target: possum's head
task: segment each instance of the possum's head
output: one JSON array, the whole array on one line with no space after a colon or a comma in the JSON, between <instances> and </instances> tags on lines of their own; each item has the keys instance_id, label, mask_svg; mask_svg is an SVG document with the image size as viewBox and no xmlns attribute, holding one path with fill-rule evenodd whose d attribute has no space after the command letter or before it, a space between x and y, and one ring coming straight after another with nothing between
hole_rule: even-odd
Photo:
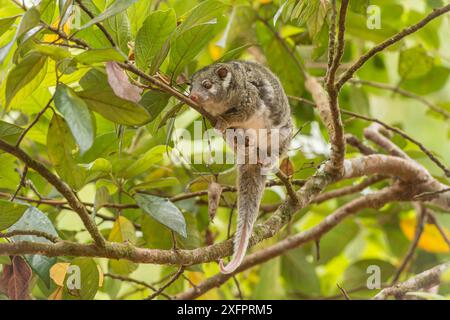
<instances>
[{"instance_id":1,"label":"possum's head","mask_svg":"<svg viewBox=\"0 0 450 320\"><path fill-rule=\"evenodd\" d=\"M229 100L231 94L231 90L235 83L233 74L233 70L228 64L218 63L206 67L198 71L192 76L191 85L190 98L206 109L212 114L219 114L223 112L223 110L217 110L223 108L227 100Z\"/></svg>"}]
</instances>

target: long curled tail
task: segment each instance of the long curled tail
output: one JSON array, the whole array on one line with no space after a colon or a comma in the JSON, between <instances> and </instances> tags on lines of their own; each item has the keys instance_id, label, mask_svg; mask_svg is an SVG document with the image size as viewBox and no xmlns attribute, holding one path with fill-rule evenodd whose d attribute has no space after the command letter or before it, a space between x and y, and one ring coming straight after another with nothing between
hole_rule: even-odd
<instances>
[{"instance_id":1,"label":"long curled tail","mask_svg":"<svg viewBox=\"0 0 450 320\"><path fill-rule=\"evenodd\" d=\"M261 174L261 164L243 164L238 166L238 176L237 180L238 198L238 217L237 228L234 239L234 250L233 257L226 267L221 259L219 263L221 272L225 274L231 273L237 269L245 256L254 224L258 215L261 198L265 187L266 175Z\"/></svg>"}]
</instances>

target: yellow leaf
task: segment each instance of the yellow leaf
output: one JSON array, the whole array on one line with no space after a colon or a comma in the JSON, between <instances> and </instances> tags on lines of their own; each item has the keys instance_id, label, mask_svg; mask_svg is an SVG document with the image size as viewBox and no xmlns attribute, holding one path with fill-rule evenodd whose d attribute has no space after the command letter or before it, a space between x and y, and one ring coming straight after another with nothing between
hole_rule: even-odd
<instances>
[{"instance_id":1,"label":"yellow leaf","mask_svg":"<svg viewBox=\"0 0 450 320\"><path fill-rule=\"evenodd\" d=\"M119 216L116 220L110 233L109 236L108 240L114 242L123 242L128 241L132 243L136 242L135 241L135 229L133 223L126 218L122 216Z\"/></svg>"},{"instance_id":2,"label":"yellow leaf","mask_svg":"<svg viewBox=\"0 0 450 320\"><path fill-rule=\"evenodd\" d=\"M51 267L50 272L50 277L58 286L63 287L64 285L64 281L67 270L70 264L71 263L56 263Z\"/></svg>"},{"instance_id":3,"label":"yellow leaf","mask_svg":"<svg viewBox=\"0 0 450 320\"><path fill-rule=\"evenodd\" d=\"M209 43L208 48L209 54L212 60L217 60L223 56L224 50L222 47L220 47L213 43Z\"/></svg>"},{"instance_id":4,"label":"yellow leaf","mask_svg":"<svg viewBox=\"0 0 450 320\"><path fill-rule=\"evenodd\" d=\"M437 253L441 253L450 252L450 249L437 228L434 224L430 224L426 223L422 234L419 240L418 247L428 252ZM414 217L407 217L401 219L400 224L401 230L409 240L412 240L414 237L417 222ZM450 232L443 226L444 231L449 238L450 236Z\"/></svg>"},{"instance_id":5,"label":"yellow leaf","mask_svg":"<svg viewBox=\"0 0 450 320\"><path fill-rule=\"evenodd\" d=\"M97 265L99 276L99 287L102 287L104 282L104 275L103 271L100 266L101 265Z\"/></svg>"},{"instance_id":6,"label":"yellow leaf","mask_svg":"<svg viewBox=\"0 0 450 320\"><path fill-rule=\"evenodd\" d=\"M68 268L70 265L70 263L56 263L51 267L50 272L50 278L54 281L57 286L62 288L64 286L64 282L65 278ZM99 273L99 284L100 288L103 285L104 277L103 271L99 265L97 265L97 266ZM51 294L51 296L52 296L56 294L60 295L63 293L58 293L58 288L56 291ZM58 299L53 299L56 300L60 300ZM49 298L50 300L50 295Z\"/></svg>"},{"instance_id":7,"label":"yellow leaf","mask_svg":"<svg viewBox=\"0 0 450 320\"><path fill-rule=\"evenodd\" d=\"M186 272L188 279L195 285L199 285L202 281L206 279L206 277L203 273L199 272ZM217 289L214 289L207 292L198 298L200 300L216 300L220 299L220 297ZM188 285L191 287L191 284Z\"/></svg>"},{"instance_id":8,"label":"yellow leaf","mask_svg":"<svg viewBox=\"0 0 450 320\"><path fill-rule=\"evenodd\" d=\"M51 294L49 295L48 300L62 300L63 287L59 286L58 286L56 290Z\"/></svg>"},{"instance_id":9,"label":"yellow leaf","mask_svg":"<svg viewBox=\"0 0 450 320\"><path fill-rule=\"evenodd\" d=\"M57 34L51 33L52 34L48 34L44 35L44 39L43 37L44 42L54 42L58 43L63 41ZM70 18L63 26L63 30L65 34L70 34ZM53 22L51 26L54 28L58 28L59 23L60 19L58 18L57 20Z\"/></svg>"}]
</instances>

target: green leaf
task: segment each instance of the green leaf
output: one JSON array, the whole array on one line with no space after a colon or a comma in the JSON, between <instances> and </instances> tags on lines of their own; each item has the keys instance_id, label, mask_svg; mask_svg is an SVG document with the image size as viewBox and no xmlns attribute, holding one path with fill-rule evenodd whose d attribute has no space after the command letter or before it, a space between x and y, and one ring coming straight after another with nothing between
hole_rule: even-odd
<instances>
[{"instance_id":1,"label":"green leaf","mask_svg":"<svg viewBox=\"0 0 450 320\"><path fill-rule=\"evenodd\" d=\"M170 60L168 69L170 75L174 78L183 71L183 68L194 59L214 35L213 31L216 26L213 24L207 23L205 24L197 25L185 31L175 38L171 45Z\"/></svg>"},{"instance_id":2,"label":"green leaf","mask_svg":"<svg viewBox=\"0 0 450 320\"><path fill-rule=\"evenodd\" d=\"M98 90L105 90L112 91L107 79L107 76L103 69L92 68L92 69L87 72L80 80L79 83L84 90L89 90L93 89Z\"/></svg>"},{"instance_id":3,"label":"green leaf","mask_svg":"<svg viewBox=\"0 0 450 320\"><path fill-rule=\"evenodd\" d=\"M179 180L175 177L163 177L165 178L161 178L144 182L133 186L130 190L143 190L156 189L160 189L166 187L170 187L175 186L180 184Z\"/></svg>"},{"instance_id":4,"label":"green leaf","mask_svg":"<svg viewBox=\"0 0 450 320\"><path fill-rule=\"evenodd\" d=\"M301 248L289 251L281 257L281 274L284 280L288 292L300 292L311 296L320 295L320 286L319 279L316 273L314 265L306 260L306 256Z\"/></svg>"},{"instance_id":5,"label":"green leaf","mask_svg":"<svg viewBox=\"0 0 450 320\"><path fill-rule=\"evenodd\" d=\"M148 215L142 215L141 220L141 229L143 234L143 238L146 243L146 247L156 249L170 249L172 246L172 242L171 231L153 218Z\"/></svg>"},{"instance_id":6,"label":"green leaf","mask_svg":"<svg viewBox=\"0 0 450 320\"><path fill-rule=\"evenodd\" d=\"M324 235L320 240L320 260L318 261L320 264L324 264L328 262L333 258L338 255L342 253L350 242L355 238L358 233L358 227L355 222L350 220L346 220L338 225L329 232ZM316 249L314 247L314 254Z\"/></svg>"},{"instance_id":7,"label":"green leaf","mask_svg":"<svg viewBox=\"0 0 450 320\"><path fill-rule=\"evenodd\" d=\"M313 14L309 17L307 21L307 25L309 33L311 39L315 37L321 30L323 26L326 21L326 17L329 9L330 9L330 6L328 2L324 1L317 1L318 7L314 10Z\"/></svg>"},{"instance_id":8,"label":"green leaf","mask_svg":"<svg viewBox=\"0 0 450 320\"><path fill-rule=\"evenodd\" d=\"M183 277L180 277L177 279L166 288L165 293L169 295L176 295L184 291L185 289L185 282L187 281L184 281ZM161 277L167 277L177 272L178 269L176 267L168 265L164 265L161 270ZM158 299L167 299L162 297Z\"/></svg>"},{"instance_id":9,"label":"green leaf","mask_svg":"<svg viewBox=\"0 0 450 320\"><path fill-rule=\"evenodd\" d=\"M32 230L44 232L57 237L58 233L52 223L46 215L38 209L30 206L21 218L14 225L10 227L8 231L19 230ZM44 282L49 287L50 285L50 279L49 270L56 262L56 258L39 255L25 255L25 259L33 270ZM18 242L25 241L45 243L52 243L48 239L41 237L30 235L13 236L11 241Z\"/></svg>"},{"instance_id":10,"label":"green leaf","mask_svg":"<svg viewBox=\"0 0 450 320\"><path fill-rule=\"evenodd\" d=\"M28 207L28 206L20 204L6 200L0 200L0 230L3 230L11 226L20 219L20 217L24 214Z\"/></svg>"},{"instance_id":11,"label":"green leaf","mask_svg":"<svg viewBox=\"0 0 450 320\"><path fill-rule=\"evenodd\" d=\"M138 0L117 0L99 15L94 18L87 23L80 27L80 31L87 28L95 24L115 15L123 11L124 11L130 6Z\"/></svg>"},{"instance_id":12,"label":"green leaf","mask_svg":"<svg viewBox=\"0 0 450 320\"><path fill-rule=\"evenodd\" d=\"M349 2L349 8L354 12L359 13L365 15L369 4L369 0L355 0Z\"/></svg>"},{"instance_id":13,"label":"green leaf","mask_svg":"<svg viewBox=\"0 0 450 320\"><path fill-rule=\"evenodd\" d=\"M0 164L1 162L0 171L0 189L6 189L11 191L15 191L20 181L20 177L15 170L17 166L15 157L7 153L0 152Z\"/></svg>"},{"instance_id":14,"label":"green leaf","mask_svg":"<svg viewBox=\"0 0 450 320\"><path fill-rule=\"evenodd\" d=\"M347 12L346 27L346 33L366 41L371 41L377 43L379 43L392 36L399 31L387 21L386 21L384 13L382 20L382 27L379 29L370 29L366 28L367 20L366 14L362 15L350 11ZM396 47L391 47L392 49Z\"/></svg>"},{"instance_id":15,"label":"green leaf","mask_svg":"<svg viewBox=\"0 0 450 320\"><path fill-rule=\"evenodd\" d=\"M159 145L154 147L148 151L143 155L135 161L122 172L118 173L121 177L128 178L134 177L149 170L153 165L159 162L163 159L164 154L168 151L168 147L164 145Z\"/></svg>"},{"instance_id":16,"label":"green leaf","mask_svg":"<svg viewBox=\"0 0 450 320\"><path fill-rule=\"evenodd\" d=\"M59 16L61 17L58 24L58 28L60 28L66 23L70 16L72 12L74 3L72 0L59 0Z\"/></svg>"},{"instance_id":17,"label":"green leaf","mask_svg":"<svg viewBox=\"0 0 450 320\"><path fill-rule=\"evenodd\" d=\"M55 94L55 105L58 110L64 117L70 129L75 140L79 146L81 155L91 147L95 138L93 120L86 104L83 99L79 98L70 88L63 84L57 86Z\"/></svg>"},{"instance_id":18,"label":"green leaf","mask_svg":"<svg viewBox=\"0 0 450 320\"><path fill-rule=\"evenodd\" d=\"M137 193L133 196L138 205L145 213L149 215L156 220L169 228L182 236L186 238L187 237L186 226L186 222L184 217L180 210L168 199L146 194Z\"/></svg>"},{"instance_id":19,"label":"green leaf","mask_svg":"<svg viewBox=\"0 0 450 320\"><path fill-rule=\"evenodd\" d=\"M188 212L183 215L185 219L186 223L187 235L186 237L179 237L177 234L177 241L180 245L181 248L185 249L189 249L191 250L200 247L202 242L197 226L197 219L195 215L191 213Z\"/></svg>"},{"instance_id":20,"label":"green leaf","mask_svg":"<svg viewBox=\"0 0 450 320\"><path fill-rule=\"evenodd\" d=\"M427 74L432 69L433 65L433 58L427 54L427 52L422 46L416 46L411 48L401 51L399 59L398 71L400 76L404 79L416 79Z\"/></svg>"},{"instance_id":21,"label":"green leaf","mask_svg":"<svg viewBox=\"0 0 450 320\"><path fill-rule=\"evenodd\" d=\"M47 23L47 24L51 25L53 16L54 16L56 5L56 1L54 0L41 0L38 7L39 9L41 19Z\"/></svg>"},{"instance_id":22,"label":"green leaf","mask_svg":"<svg viewBox=\"0 0 450 320\"><path fill-rule=\"evenodd\" d=\"M363 89L355 87L353 87L350 91L350 110L355 112L366 116L370 116L370 108L369 99L367 95Z\"/></svg>"},{"instance_id":23,"label":"green leaf","mask_svg":"<svg viewBox=\"0 0 450 320\"><path fill-rule=\"evenodd\" d=\"M10 144L15 144L17 140L23 131L24 130L20 127L0 120L0 139Z\"/></svg>"},{"instance_id":24,"label":"green leaf","mask_svg":"<svg viewBox=\"0 0 450 320\"><path fill-rule=\"evenodd\" d=\"M375 259L368 259L366 260L361 260L354 263L347 268L344 275L343 287L347 289L351 289L367 285L367 281L369 277L372 273L368 273L369 266L377 266L380 270L380 283L384 283L395 273L396 269L392 264L386 261Z\"/></svg>"},{"instance_id":25,"label":"green leaf","mask_svg":"<svg viewBox=\"0 0 450 320\"><path fill-rule=\"evenodd\" d=\"M0 21L0 36L4 34L4 33L10 29L10 28L14 23L17 18L17 16L12 16L14 17L1 18Z\"/></svg>"},{"instance_id":26,"label":"green leaf","mask_svg":"<svg viewBox=\"0 0 450 320\"><path fill-rule=\"evenodd\" d=\"M30 30L38 25L40 21L40 14L38 10L34 7L33 7L29 9L28 9L23 16L16 34L16 39L18 39L24 34Z\"/></svg>"},{"instance_id":27,"label":"green leaf","mask_svg":"<svg viewBox=\"0 0 450 320\"><path fill-rule=\"evenodd\" d=\"M79 54L75 57L76 61L88 65L110 61L124 62L128 59L124 54L115 48L105 48L103 49L91 49Z\"/></svg>"},{"instance_id":28,"label":"green leaf","mask_svg":"<svg viewBox=\"0 0 450 320\"><path fill-rule=\"evenodd\" d=\"M10 260L9 256L3 255L4 256L0 256L0 265L10 265L11 263L11 258Z\"/></svg>"},{"instance_id":29,"label":"green leaf","mask_svg":"<svg viewBox=\"0 0 450 320\"><path fill-rule=\"evenodd\" d=\"M86 174L86 170L77 164L74 157L74 151L76 148L75 142L65 120L60 116L55 113L49 125L47 137L47 145L49 157L56 171L60 177L74 189L79 189L84 185Z\"/></svg>"},{"instance_id":30,"label":"green leaf","mask_svg":"<svg viewBox=\"0 0 450 320\"><path fill-rule=\"evenodd\" d=\"M77 31L77 36L85 41L90 44L91 48L106 48L111 47L111 44L101 30L97 26L93 26L92 28ZM83 2L90 12L94 13L94 16L98 16L101 12L96 5L100 5L104 6L104 2L103 5L97 1L88 0L84 0ZM91 17L82 10L80 10L78 14L79 16L80 25L87 23L91 20Z\"/></svg>"},{"instance_id":31,"label":"green leaf","mask_svg":"<svg viewBox=\"0 0 450 320\"><path fill-rule=\"evenodd\" d=\"M68 300L93 300L99 288L99 278L100 278L98 266L92 258L75 258L71 263L70 270L72 266L73 273L69 272L66 275L64 282L63 299ZM74 286L76 284L71 281L78 276L80 276L80 288L69 289L67 284L70 283Z\"/></svg>"},{"instance_id":32,"label":"green leaf","mask_svg":"<svg viewBox=\"0 0 450 320\"><path fill-rule=\"evenodd\" d=\"M17 93L34 79L40 72L46 64L47 57L37 53L32 53L28 55L17 65L9 72L6 82L6 98L5 107L7 108L11 101ZM36 88L40 83L40 82L35 84Z\"/></svg>"},{"instance_id":33,"label":"green leaf","mask_svg":"<svg viewBox=\"0 0 450 320\"><path fill-rule=\"evenodd\" d=\"M283 46L273 37L264 47L265 52L268 59L269 68L279 77L287 94L292 94L299 95L303 90L303 77L299 68L284 46ZM265 28L263 32L267 32Z\"/></svg>"},{"instance_id":34,"label":"green leaf","mask_svg":"<svg viewBox=\"0 0 450 320\"><path fill-rule=\"evenodd\" d=\"M136 243L136 232L133 223L124 217L120 215L115 222L110 232L108 240L112 242L117 242L121 243L125 242ZM125 259L121 259L115 260L111 259L109 262L109 266L115 273L120 274L128 274L132 272L137 268L137 264L131 262Z\"/></svg>"},{"instance_id":35,"label":"green leaf","mask_svg":"<svg viewBox=\"0 0 450 320\"><path fill-rule=\"evenodd\" d=\"M443 88L446 84L448 78L450 74L450 69L442 66L433 66L430 72L425 75L415 79L410 79L402 81L400 87L402 88L420 95L425 95L439 90Z\"/></svg>"},{"instance_id":36,"label":"green leaf","mask_svg":"<svg viewBox=\"0 0 450 320\"><path fill-rule=\"evenodd\" d=\"M49 57L56 61L59 61L68 58L72 57L71 56L70 52L62 47L60 47L53 45L36 45L33 47L33 51Z\"/></svg>"},{"instance_id":37,"label":"green leaf","mask_svg":"<svg viewBox=\"0 0 450 320\"><path fill-rule=\"evenodd\" d=\"M277 258L268 261L262 265L259 271L259 280L255 287L252 298L257 300L268 299L282 299L282 291L279 274L280 274L280 258Z\"/></svg>"},{"instance_id":38,"label":"green leaf","mask_svg":"<svg viewBox=\"0 0 450 320\"><path fill-rule=\"evenodd\" d=\"M106 159L102 158L98 158L91 163L85 166L88 171L87 176L87 181L92 181L100 177L109 175L110 174L112 170L112 166L111 162Z\"/></svg>"},{"instance_id":39,"label":"green leaf","mask_svg":"<svg viewBox=\"0 0 450 320\"><path fill-rule=\"evenodd\" d=\"M161 50L163 50L164 45L176 27L176 16L174 11L172 9L165 11L156 11L151 13L144 22L136 37L135 52L136 65L144 70L147 70L150 64Z\"/></svg>"},{"instance_id":40,"label":"green leaf","mask_svg":"<svg viewBox=\"0 0 450 320\"><path fill-rule=\"evenodd\" d=\"M152 7L153 5L151 1L139 1L130 6L127 10L127 15L130 21L131 32L134 39L136 37L138 30L142 27L143 23L147 17L152 11Z\"/></svg>"},{"instance_id":41,"label":"green leaf","mask_svg":"<svg viewBox=\"0 0 450 320\"><path fill-rule=\"evenodd\" d=\"M109 18L104 21L104 25L107 30L110 34L118 47L123 52L129 52L128 43L131 38L130 23L125 11L115 16Z\"/></svg>"},{"instance_id":42,"label":"green leaf","mask_svg":"<svg viewBox=\"0 0 450 320\"><path fill-rule=\"evenodd\" d=\"M110 202L111 199L108 188L106 186L102 186L96 190L94 201L94 214L96 214L106 203Z\"/></svg>"},{"instance_id":43,"label":"green leaf","mask_svg":"<svg viewBox=\"0 0 450 320\"><path fill-rule=\"evenodd\" d=\"M86 90L77 93L77 95L85 101L90 109L100 114L105 118L115 123L132 126L137 126L145 124L149 121L150 117L147 111L140 105L117 97L112 91L94 90Z\"/></svg>"},{"instance_id":44,"label":"green leaf","mask_svg":"<svg viewBox=\"0 0 450 320\"><path fill-rule=\"evenodd\" d=\"M22 18L17 30L12 40L2 47L0 49L0 64L2 64L5 59L8 55L10 51L16 40L20 40L21 36L39 24L40 20L39 12L36 8L32 7L26 11ZM4 26L10 22L6 21Z\"/></svg>"},{"instance_id":45,"label":"green leaf","mask_svg":"<svg viewBox=\"0 0 450 320\"><path fill-rule=\"evenodd\" d=\"M149 112L150 116L150 121L154 120L161 112L165 108L168 103L171 96L170 94L160 91L152 90L146 92L142 97L139 103Z\"/></svg>"},{"instance_id":46,"label":"green leaf","mask_svg":"<svg viewBox=\"0 0 450 320\"><path fill-rule=\"evenodd\" d=\"M235 48L228 51L220 58L215 62L226 62L232 60L234 60L240 57L246 49L252 46L252 44L245 44L245 45L238 47Z\"/></svg>"},{"instance_id":47,"label":"green leaf","mask_svg":"<svg viewBox=\"0 0 450 320\"><path fill-rule=\"evenodd\" d=\"M195 26L207 23L212 21L225 11L229 6L220 1L214 0L208 0L202 2L180 18L183 22L178 29L177 32L179 34Z\"/></svg>"}]
</instances>

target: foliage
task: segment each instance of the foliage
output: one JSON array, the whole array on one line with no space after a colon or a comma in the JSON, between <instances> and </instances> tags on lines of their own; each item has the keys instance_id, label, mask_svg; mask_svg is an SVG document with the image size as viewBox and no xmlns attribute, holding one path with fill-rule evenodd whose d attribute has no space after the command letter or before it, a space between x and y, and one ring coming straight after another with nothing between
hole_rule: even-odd
<instances>
[{"instance_id":1,"label":"foliage","mask_svg":"<svg viewBox=\"0 0 450 320\"><path fill-rule=\"evenodd\" d=\"M235 173L229 165L177 163L168 154L178 146L172 135L175 129L184 128L192 133L201 116L170 93L162 91L146 79L130 71L122 71L123 63L134 63L142 72L156 76L179 92L188 91L187 79L198 69L214 62L235 59L257 60L266 63L279 77L288 95L310 99L303 85L302 67L315 76L325 77L331 9L330 1L194 0L149 1L143 0L84 0L80 2L96 16L92 18L74 1L42 1L25 11L11 0L0 0L0 139L14 146L26 128L26 136L19 144L31 157L46 166L68 185L87 206L102 235L109 241L153 249L198 248L225 240L236 194L224 191L213 223L209 221L207 203L208 184L215 176L224 187L234 185ZM310 243L236 275L244 298L318 298L340 294L337 282L348 290L366 285L368 265L381 266L383 282L389 282L406 254L417 224L411 202L387 204L380 209L365 209L322 236L319 249ZM8 281L15 281L37 299L141 299L153 293L150 287L114 277L118 275L152 283L177 271L173 266L138 264L128 260L61 256L53 258L37 255L14 256L0 255L3 276L0 286L5 298L28 298L23 293L14 291ZM440 110L450 113L448 40L450 36L447 19L436 19L425 27L367 62L357 73L357 79L393 84L394 89L402 89L425 98ZM28 168L11 154L0 152L0 231L29 230L41 231L68 241L92 243L84 225L60 193L37 172ZM449 119L418 100L362 83L349 83L342 90L338 101L342 108L379 119L403 129L428 147L444 163L450 163ZM372 1L351 1L347 19L346 46L342 63L350 63L373 46L419 20L432 9L434 1ZM326 128L309 104L290 100L295 125L303 130L296 137L289 155L295 180L309 178L329 156ZM449 249L436 227L428 220L412 264L405 274L413 275L450 258ZM296 215L289 227L252 250L260 250L292 233L303 231L316 225L328 215L359 195L353 194L309 206ZM217 263L211 262L188 267L184 272L188 280L179 277L164 292L169 296L178 294L218 272ZM443 183L450 181L414 144L396 134L392 140L412 158L424 166ZM205 294L204 298L236 298L239 291L232 279ZM379 5L382 13L382 29L371 30L366 27L366 8L369 3ZM276 186L266 189L261 205L266 208L279 204L287 195L283 188ZM344 116L344 131L362 138L367 122ZM67 286L70 265L81 268L83 290L71 290ZM51 243L48 239L34 235L0 238L0 243L24 241ZM450 217L436 209L438 223L450 233ZM360 179L335 183L330 190L356 184ZM440 297L450 297L449 282L439 288ZM366 298L375 295L374 290L362 290L355 295ZM383 188L386 182L380 182L365 189L365 193ZM200 196L177 199L177 195L200 191ZM347 158L356 155L357 149L347 146ZM98 24L104 27L116 45L112 45ZM40 203L26 198L54 200ZM259 219L264 222L270 214L266 212ZM193 159L196 154L184 154L184 158ZM72 35L81 42L67 40Z\"/></svg>"}]
</instances>

